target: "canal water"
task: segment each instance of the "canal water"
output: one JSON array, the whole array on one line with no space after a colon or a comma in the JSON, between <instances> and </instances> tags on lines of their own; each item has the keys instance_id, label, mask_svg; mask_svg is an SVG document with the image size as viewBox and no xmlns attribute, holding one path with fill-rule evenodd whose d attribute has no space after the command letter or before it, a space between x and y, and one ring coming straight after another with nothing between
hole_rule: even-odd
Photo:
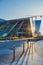
<instances>
[{"instance_id":1,"label":"canal water","mask_svg":"<svg viewBox=\"0 0 43 65\"><path fill-rule=\"evenodd\" d=\"M21 56L20 60L19 60L17 65L19 65L19 62L21 65L43 65L43 40L40 41L37 41L37 42L32 42L33 44L32 47L31 46L30 53L29 53L29 50L27 51L27 53L24 58L24 55L23 56ZM8 46L9 43L11 43L10 41L8 44L5 45L4 43L2 43L2 40L0 44L0 65L7 65L8 64L9 65L11 62L13 58L13 50L9 50L8 48L3 47L4 45L6 46ZM14 44L13 42L13 45L15 45L16 47L15 49L16 49L16 60L14 61L14 63L12 63L12 65L14 64L15 65L16 64L15 61L17 62L17 59L18 59L19 55L21 55L22 52L23 51L23 44L22 43L25 43L26 45L25 45L25 50L26 50L27 46L29 46L26 43L28 43L26 41L24 42L22 41L22 42L20 42L18 41L19 45L17 43ZM16 45L18 45L17 47ZM1 48L2 46L3 48ZM23 58L25 59L23 60ZM22 60L21 59L22 58ZM14 41L13 41L14 42ZM23 62L22 62L23 61Z\"/></svg>"},{"instance_id":2,"label":"canal water","mask_svg":"<svg viewBox=\"0 0 43 65\"><path fill-rule=\"evenodd\" d=\"M29 65L43 65L43 40L35 42L33 46L33 54L30 53L30 57L29 57L29 63L28 63ZM32 49L31 49L32 50ZM32 52L32 51L31 52Z\"/></svg>"}]
</instances>

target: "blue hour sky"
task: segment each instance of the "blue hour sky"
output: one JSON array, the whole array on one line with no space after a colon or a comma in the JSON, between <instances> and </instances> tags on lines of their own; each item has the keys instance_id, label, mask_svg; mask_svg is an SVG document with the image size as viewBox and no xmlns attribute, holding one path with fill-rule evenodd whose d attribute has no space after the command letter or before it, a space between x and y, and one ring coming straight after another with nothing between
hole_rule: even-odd
<instances>
[{"instance_id":1,"label":"blue hour sky","mask_svg":"<svg viewBox=\"0 0 43 65\"><path fill-rule=\"evenodd\" d=\"M13 19L17 18L30 16L33 15L41 15L42 14L43 16L43 0L0 0L0 18L7 19L5 20L9 19Z\"/></svg>"}]
</instances>

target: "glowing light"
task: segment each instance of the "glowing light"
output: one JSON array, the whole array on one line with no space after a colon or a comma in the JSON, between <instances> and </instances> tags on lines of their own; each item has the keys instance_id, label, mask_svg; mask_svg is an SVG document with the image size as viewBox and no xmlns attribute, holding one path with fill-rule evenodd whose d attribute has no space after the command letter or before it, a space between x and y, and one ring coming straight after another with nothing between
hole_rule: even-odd
<instances>
[{"instance_id":1,"label":"glowing light","mask_svg":"<svg viewBox=\"0 0 43 65\"><path fill-rule=\"evenodd\" d=\"M31 27L32 33L32 35L34 35L35 29L35 22L33 21L36 21L31 19L33 18L30 18Z\"/></svg>"},{"instance_id":2,"label":"glowing light","mask_svg":"<svg viewBox=\"0 0 43 65\"><path fill-rule=\"evenodd\" d=\"M41 18L41 24L39 32L40 32L42 36L43 34L43 18Z\"/></svg>"}]
</instances>

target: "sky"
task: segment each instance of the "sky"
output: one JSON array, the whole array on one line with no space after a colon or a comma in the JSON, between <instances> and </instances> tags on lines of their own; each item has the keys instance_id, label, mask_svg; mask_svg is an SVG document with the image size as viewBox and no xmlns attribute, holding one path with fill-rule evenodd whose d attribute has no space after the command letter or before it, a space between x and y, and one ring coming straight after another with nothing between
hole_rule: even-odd
<instances>
[{"instance_id":1,"label":"sky","mask_svg":"<svg viewBox=\"0 0 43 65\"><path fill-rule=\"evenodd\" d=\"M0 18L6 19L6 20L19 18L31 16L32 14L32 16L35 15L42 15L43 13L43 0L0 0Z\"/></svg>"}]
</instances>

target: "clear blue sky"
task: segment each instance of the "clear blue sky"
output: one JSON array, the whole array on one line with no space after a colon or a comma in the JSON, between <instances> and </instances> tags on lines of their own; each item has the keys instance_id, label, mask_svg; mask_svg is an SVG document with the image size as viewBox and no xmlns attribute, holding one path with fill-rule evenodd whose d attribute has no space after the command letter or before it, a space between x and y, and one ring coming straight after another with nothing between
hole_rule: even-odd
<instances>
[{"instance_id":1,"label":"clear blue sky","mask_svg":"<svg viewBox=\"0 0 43 65\"><path fill-rule=\"evenodd\" d=\"M43 0L0 0L0 18L7 19L13 19L17 18L24 17L32 15L38 15L43 14Z\"/></svg>"}]
</instances>

